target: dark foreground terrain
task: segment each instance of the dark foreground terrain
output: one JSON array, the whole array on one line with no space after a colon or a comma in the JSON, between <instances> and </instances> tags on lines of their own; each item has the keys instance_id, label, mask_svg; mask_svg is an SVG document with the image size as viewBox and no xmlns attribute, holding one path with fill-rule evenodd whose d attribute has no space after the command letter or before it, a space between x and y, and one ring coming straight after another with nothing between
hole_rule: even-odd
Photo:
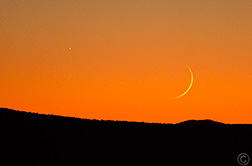
<instances>
[{"instance_id":1,"label":"dark foreground terrain","mask_svg":"<svg viewBox=\"0 0 252 166\"><path fill-rule=\"evenodd\" d=\"M55 166L60 165L85 165L113 165L117 166L124 165L135 165L139 166L144 165L166 165L200 165L204 166L211 165L235 165L240 166L236 159L240 153L247 153L252 159L252 125L233 125L216 122L210 120L192 121L188 121L177 124L166 124L144 123L117 121L104 121L83 119L30 113L0 108L0 150L2 155L0 157L0 165L9 165L13 166L26 165L39 165L44 166L51 165ZM242 156L241 161L245 163L248 159ZM252 166L252 160L247 164Z\"/></svg>"}]
</instances>

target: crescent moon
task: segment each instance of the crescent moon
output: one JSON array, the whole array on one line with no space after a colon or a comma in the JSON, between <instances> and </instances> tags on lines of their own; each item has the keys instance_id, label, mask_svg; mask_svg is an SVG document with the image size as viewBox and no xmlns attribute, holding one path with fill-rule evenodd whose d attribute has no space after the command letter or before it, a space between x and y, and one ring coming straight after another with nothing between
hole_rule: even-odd
<instances>
[{"instance_id":1,"label":"crescent moon","mask_svg":"<svg viewBox=\"0 0 252 166\"><path fill-rule=\"evenodd\" d=\"M176 97L171 98L173 99L177 99L184 96L185 95L186 95L191 88L193 84L193 73L189 66L187 65L188 68L190 72L191 76L191 82L187 90L182 94Z\"/></svg>"}]
</instances>

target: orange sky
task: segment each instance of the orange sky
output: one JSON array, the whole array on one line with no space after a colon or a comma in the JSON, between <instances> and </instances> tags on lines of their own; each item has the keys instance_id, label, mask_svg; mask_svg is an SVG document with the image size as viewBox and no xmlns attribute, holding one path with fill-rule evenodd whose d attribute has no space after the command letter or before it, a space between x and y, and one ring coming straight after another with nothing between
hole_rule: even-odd
<instances>
[{"instance_id":1,"label":"orange sky","mask_svg":"<svg viewBox=\"0 0 252 166\"><path fill-rule=\"evenodd\" d=\"M1 89L0 98L0 107L5 107L34 112L95 119L104 119L170 123L176 123L190 119L210 119L227 123L252 123L252 6L251 0L142 0L85 0L0 0L0 85ZM174 100L169 98L182 94L188 87L190 83L190 74L186 64L191 68L194 74L194 83L191 90L184 97Z\"/></svg>"}]
</instances>

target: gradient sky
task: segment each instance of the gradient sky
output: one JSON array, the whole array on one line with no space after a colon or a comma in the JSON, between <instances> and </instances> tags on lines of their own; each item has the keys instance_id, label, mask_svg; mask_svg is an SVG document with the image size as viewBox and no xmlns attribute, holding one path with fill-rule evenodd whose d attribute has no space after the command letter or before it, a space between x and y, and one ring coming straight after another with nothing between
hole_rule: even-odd
<instances>
[{"instance_id":1,"label":"gradient sky","mask_svg":"<svg viewBox=\"0 0 252 166\"><path fill-rule=\"evenodd\" d=\"M86 0L0 0L0 9L0 107L5 107L33 112L85 118L170 123L176 123L190 119L210 119L227 123L252 123L252 0L246 0ZM188 88L190 82L190 73L186 65L190 66L194 75L194 83L188 94L178 99L170 99L181 94Z\"/></svg>"}]
</instances>

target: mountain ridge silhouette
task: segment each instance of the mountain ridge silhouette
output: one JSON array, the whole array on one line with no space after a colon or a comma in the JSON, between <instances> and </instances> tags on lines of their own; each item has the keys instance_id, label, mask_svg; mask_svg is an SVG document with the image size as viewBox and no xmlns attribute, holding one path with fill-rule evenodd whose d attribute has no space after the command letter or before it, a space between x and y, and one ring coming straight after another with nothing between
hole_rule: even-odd
<instances>
[{"instance_id":1,"label":"mountain ridge silhouette","mask_svg":"<svg viewBox=\"0 0 252 166\"><path fill-rule=\"evenodd\" d=\"M2 153L0 162L7 161L9 165L18 165L22 164L29 165L114 165L211 165L239 165L237 162L237 156L241 153L246 153L252 157L252 125L246 124L226 124L209 120L190 120L174 124L151 123L137 122L102 120L94 120L51 115L39 114L13 110L4 108L0 108L0 129L1 135L0 140Z\"/></svg>"},{"instance_id":2,"label":"mountain ridge silhouette","mask_svg":"<svg viewBox=\"0 0 252 166\"><path fill-rule=\"evenodd\" d=\"M216 121L209 119L204 119L198 120L192 119L184 121L183 121L176 123L163 123L153 122L135 121L117 120L112 120L96 119L80 118L81 117L65 116L61 115L47 114L32 112L16 110L8 108L0 107L0 111L8 111L24 113L40 115L45 116L51 116L65 118L81 119L86 120L104 121L107 122L120 122L137 123L154 124L215 124L213 123L220 124L224 124L226 123Z\"/></svg>"}]
</instances>

